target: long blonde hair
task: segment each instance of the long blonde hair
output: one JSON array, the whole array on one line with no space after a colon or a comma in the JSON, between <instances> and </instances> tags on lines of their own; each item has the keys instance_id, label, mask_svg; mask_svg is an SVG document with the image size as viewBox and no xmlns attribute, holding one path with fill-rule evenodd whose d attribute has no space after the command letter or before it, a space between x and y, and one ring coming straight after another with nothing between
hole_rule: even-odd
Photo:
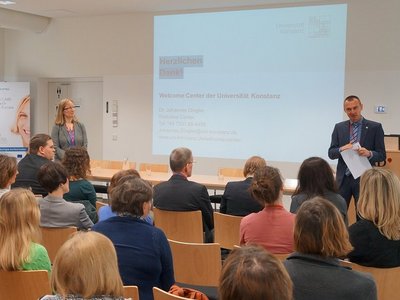
<instances>
[{"instance_id":1,"label":"long blonde hair","mask_svg":"<svg viewBox=\"0 0 400 300\"><path fill-rule=\"evenodd\" d=\"M57 108L57 112L55 120L55 124L58 125L64 125L65 123L65 118L63 113L65 108L70 101L73 104L71 105L75 105L74 101L72 99L66 98L60 101ZM77 122L78 120L74 114L73 121L73 122Z\"/></svg>"},{"instance_id":2,"label":"long blonde hair","mask_svg":"<svg viewBox=\"0 0 400 300\"><path fill-rule=\"evenodd\" d=\"M119 297L123 296L123 284L119 273L116 252L112 242L105 236L99 233L91 231L86 233L81 231L76 233L62 245L57 254L54 262L51 279L52 286L55 291L63 297L69 294L82 296L84 299L91 298L95 296L104 295L114 297Z\"/></svg>"},{"instance_id":3,"label":"long blonde hair","mask_svg":"<svg viewBox=\"0 0 400 300\"><path fill-rule=\"evenodd\" d=\"M0 270L5 270L9 271L20 270L22 265L29 261L32 242L37 242L40 238L40 212L37 201L33 193L27 189L17 188L9 191L0 198Z\"/></svg>"},{"instance_id":4,"label":"long blonde hair","mask_svg":"<svg viewBox=\"0 0 400 300\"><path fill-rule=\"evenodd\" d=\"M374 224L384 236L391 240L400 240L400 183L399 179L394 173L389 170L381 168L373 168L364 172L360 180L360 194L357 206L359 213L361 217L374 223Z\"/></svg>"}]
</instances>

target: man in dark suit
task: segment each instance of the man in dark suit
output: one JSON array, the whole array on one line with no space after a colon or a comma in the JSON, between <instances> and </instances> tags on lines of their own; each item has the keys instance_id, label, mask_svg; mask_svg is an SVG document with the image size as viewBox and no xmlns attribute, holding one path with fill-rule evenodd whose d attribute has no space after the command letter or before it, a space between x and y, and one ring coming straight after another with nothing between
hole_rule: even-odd
<instances>
[{"instance_id":1,"label":"man in dark suit","mask_svg":"<svg viewBox=\"0 0 400 300\"><path fill-rule=\"evenodd\" d=\"M55 151L54 145L52 140L50 136L46 134L37 134L31 138L29 145L29 151L26 155L18 164L18 172L15 183L12 186L12 188L21 187L30 187L33 193L39 195L45 196L49 193L39 184L37 176L39 170L41 166L48 163L54 159Z\"/></svg>"},{"instance_id":2,"label":"man in dark suit","mask_svg":"<svg viewBox=\"0 0 400 300\"><path fill-rule=\"evenodd\" d=\"M342 151L352 148L354 143L359 142L360 147L357 151L360 156L367 157L372 165L379 162L385 161L386 155L384 140L384 132L381 124L376 122L365 119L361 114L363 106L360 100L357 96L351 95L344 100L344 110L349 118L349 120L338 123L335 126L332 134L330 147L328 151L329 158L334 159L339 159L337 164L336 181L338 185L340 194L346 201L348 207L353 195L356 204L359 196L359 182L360 178L355 179L349 171L341 155Z\"/></svg>"},{"instance_id":3,"label":"man in dark suit","mask_svg":"<svg viewBox=\"0 0 400 300\"><path fill-rule=\"evenodd\" d=\"M205 186L188 180L188 179L192 174L193 162L193 158L191 150L187 148L178 148L173 150L170 156L170 167L173 172L172 177L167 181L159 184L154 187L154 193L153 198L154 202L154 206L162 210L179 211L190 211L201 210L203 222L203 227L206 234L206 241L211 242L212 240L214 224L213 223L213 211L207 190Z\"/></svg>"}]
</instances>

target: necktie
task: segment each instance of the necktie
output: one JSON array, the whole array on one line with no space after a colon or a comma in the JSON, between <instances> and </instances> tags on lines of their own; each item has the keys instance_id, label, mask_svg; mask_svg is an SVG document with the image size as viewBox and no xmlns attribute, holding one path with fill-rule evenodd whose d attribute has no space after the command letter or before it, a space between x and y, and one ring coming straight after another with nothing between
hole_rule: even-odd
<instances>
[{"instance_id":1,"label":"necktie","mask_svg":"<svg viewBox=\"0 0 400 300\"><path fill-rule=\"evenodd\" d=\"M350 143L353 144L357 142L359 142L359 131L358 129L360 125L360 123L355 123L355 122L351 124L351 130L350 139ZM346 167L345 174L347 176L349 176L351 173L349 169L347 168Z\"/></svg>"},{"instance_id":2,"label":"necktie","mask_svg":"<svg viewBox=\"0 0 400 300\"><path fill-rule=\"evenodd\" d=\"M350 137L350 142L351 144L355 143L359 141L358 135L359 131L358 129L360 125L360 123L353 123L351 127L352 127L352 129Z\"/></svg>"}]
</instances>

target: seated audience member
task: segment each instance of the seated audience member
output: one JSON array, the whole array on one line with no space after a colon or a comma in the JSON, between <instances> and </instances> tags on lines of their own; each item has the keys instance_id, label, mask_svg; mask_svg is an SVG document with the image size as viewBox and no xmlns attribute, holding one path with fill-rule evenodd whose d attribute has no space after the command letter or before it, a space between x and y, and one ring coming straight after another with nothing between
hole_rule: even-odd
<instances>
[{"instance_id":1,"label":"seated audience member","mask_svg":"<svg viewBox=\"0 0 400 300\"><path fill-rule=\"evenodd\" d=\"M17 173L17 161L15 157L11 157L3 154L0 154L0 197L5 193L9 191L10 189L10 185L15 182L16 177Z\"/></svg>"},{"instance_id":2,"label":"seated audience member","mask_svg":"<svg viewBox=\"0 0 400 300\"><path fill-rule=\"evenodd\" d=\"M154 187L154 206L161 210L178 211L193 211L200 210L202 214L203 224L207 242L212 242L214 225L213 220L213 211L209 195L205 186L189 180L188 179L192 174L193 163L194 163L191 150L187 148L178 148L173 150L170 156L170 167L173 173L172 177L167 181L159 184Z\"/></svg>"},{"instance_id":3,"label":"seated audience member","mask_svg":"<svg viewBox=\"0 0 400 300\"><path fill-rule=\"evenodd\" d=\"M297 213L296 218L294 237L296 252L289 256L284 264L293 282L294 294L294 300L336 300L340 299L363 300L377 300L377 295L376 285L373 278L370 274L358 272L342 266L341 265L338 257L344 257L352 248L348 238L347 228L339 211L332 203L320 197L316 197L303 203Z\"/></svg>"},{"instance_id":4,"label":"seated audience member","mask_svg":"<svg viewBox=\"0 0 400 300\"><path fill-rule=\"evenodd\" d=\"M245 246L245 247L234 249L225 261L222 270L219 287L219 300L293 300L292 284L291 280L286 270L282 264L278 259L261 247L253 246Z\"/></svg>"},{"instance_id":5,"label":"seated audience member","mask_svg":"<svg viewBox=\"0 0 400 300\"><path fill-rule=\"evenodd\" d=\"M254 174L257 169L261 167L265 167L266 163L264 159L258 156L254 156L249 158L246 162L243 170L243 174L246 179L242 181L230 182L227 183L224 193L221 199L220 212L226 214L238 216L245 216L249 214L254 212L258 212L263 209L264 206L258 201L254 199L249 191Z\"/></svg>"},{"instance_id":6,"label":"seated audience member","mask_svg":"<svg viewBox=\"0 0 400 300\"><path fill-rule=\"evenodd\" d=\"M60 247L55 259L51 279L52 287L56 294L42 297L41 300L82 299L104 300L123 299L123 285L119 274L116 253L113 244L108 238L101 234L94 232L77 232Z\"/></svg>"},{"instance_id":7,"label":"seated audience member","mask_svg":"<svg viewBox=\"0 0 400 300\"><path fill-rule=\"evenodd\" d=\"M60 163L50 162L50 163L43 165L38 172L38 181L49 194L45 197L39 200L39 205L41 213L40 225L44 227L60 227L75 226L81 229L88 229L92 227L93 223L88 216L86 212L83 204L67 202L62 196L69 191L69 183L66 169Z\"/></svg>"},{"instance_id":8,"label":"seated audience member","mask_svg":"<svg viewBox=\"0 0 400 300\"><path fill-rule=\"evenodd\" d=\"M94 223L97 222L96 201L97 199L96 192L92 184L86 179L90 172L90 158L86 149L82 147L73 147L65 150L62 162L68 173L69 185L69 192L64 195L64 199L71 202L76 202L84 204L86 211L90 218Z\"/></svg>"},{"instance_id":9,"label":"seated audience member","mask_svg":"<svg viewBox=\"0 0 400 300\"><path fill-rule=\"evenodd\" d=\"M118 183L119 184L125 182L126 180L130 180L134 178L140 178L140 176L139 172L133 169L129 169L125 170L122 170L113 175L110 181L110 183L108 189L108 196L110 200L111 201L112 201L111 197L111 193L112 189L116 187ZM99 221L102 221L117 215L117 213L113 212L110 205L106 205L101 207L100 207L98 211ZM145 221L153 225L153 219L150 211L149 215L144 218Z\"/></svg>"},{"instance_id":10,"label":"seated audience member","mask_svg":"<svg viewBox=\"0 0 400 300\"><path fill-rule=\"evenodd\" d=\"M360 264L373 267L400 267L400 183L399 179L394 173L389 170L380 168L373 168L368 170L361 176L360 183L360 195L357 206L361 219L359 220L349 228L350 241L355 249L347 255L351 261Z\"/></svg>"},{"instance_id":11,"label":"seated audience member","mask_svg":"<svg viewBox=\"0 0 400 300\"><path fill-rule=\"evenodd\" d=\"M253 197L265 205L264 209L257 213L253 213L243 218L240 225L240 245L259 244L269 251L273 253L289 253L293 251L293 239L294 219L295 215L289 212L284 208L282 203L283 191L283 181L279 170L273 167L267 166L258 169L255 173L250 190Z\"/></svg>"},{"instance_id":12,"label":"seated audience member","mask_svg":"<svg viewBox=\"0 0 400 300\"><path fill-rule=\"evenodd\" d=\"M111 191L111 207L113 211L117 213L117 216L109 218L94 225L92 229L105 235L110 238L114 245L117 253L120 274L124 285L135 285L139 287L140 299L145 300L153 299L152 288L157 287L167 291L175 283L172 256L170 248L165 234L159 229L146 222L142 219L150 213L153 190L150 184L142 179L138 178L133 178L114 187Z\"/></svg>"},{"instance_id":13,"label":"seated audience member","mask_svg":"<svg viewBox=\"0 0 400 300\"><path fill-rule=\"evenodd\" d=\"M4 194L0 199L0 270L8 271L27 270L44 270L51 271L51 264L46 249L41 245L37 243L40 238L40 229L39 225L40 213L35 196L31 191L20 188L16 188Z\"/></svg>"},{"instance_id":14,"label":"seated audience member","mask_svg":"<svg viewBox=\"0 0 400 300\"><path fill-rule=\"evenodd\" d=\"M343 197L338 192L332 169L326 161L319 157L311 157L305 160L304 160L300 167L298 175L298 185L292 197L290 209L291 213L296 213L302 203L317 196L319 196L329 201L337 207L342 215L346 225L348 224L347 213L347 205Z\"/></svg>"},{"instance_id":15,"label":"seated audience member","mask_svg":"<svg viewBox=\"0 0 400 300\"><path fill-rule=\"evenodd\" d=\"M54 145L52 140L50 136L46 134L37 134L31 138L29 146L29 152L21 160L18 164L18 172L15 183L12 186L12 188L19 187L30 188L35 195L39 195L46 196L47 194L46 190L39 184L37 177L38 172L41 166L48 163L54 159L55 151Z\"/></svg>"}]
</instances>

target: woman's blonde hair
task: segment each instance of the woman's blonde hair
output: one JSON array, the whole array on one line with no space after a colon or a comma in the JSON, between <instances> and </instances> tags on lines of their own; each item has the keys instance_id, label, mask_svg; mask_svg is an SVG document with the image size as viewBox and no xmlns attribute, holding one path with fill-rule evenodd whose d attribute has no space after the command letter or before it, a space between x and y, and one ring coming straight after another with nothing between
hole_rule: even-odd
<instances>
[{"instance_id":1,"label":"woman's blonde hair","mask_svg":"<svg viewBox=\"0 0 400 300\"><path fill-rule=\"evenodd\" d=\"M360 194L357 206L359 213L361 217L374 223L374 224L384 236L391 240L400 240L400 183L399 179L394 173L389 170L381 168L373 168L364 172L360 180Z\"/></svg>"},{"instance_id":2,"label":"woman's blonde hair","mask_svg":"<svg viewBox=\"0 0 400 300\"><path fill-rule=\"evenodd\" d=\"M15 122L11 129L11 132L15 133L19 133L18 122L20 115L21 112L25 106L26 105L30 103L30 95L27 95L21 100L16 112L16 115Z\"/></svg>"},{"instance_id":3,"label":"woman's blonde hair","mask_svg":"<svg viewBox=\"0 0 400 300\"><path fill-rule=\"evenodd\" d=\"M314 254L326 257L344 257L353 249L350 243L347 229L339 210L331 203L327 200L321 197L315 197L303 203L297 213L295 218L294 241L296 251L305 254Z\"/></svg>"},{"instance_id":4,"label":"woman's blonde hair","mask_svg":"<svg viewBox=\"0 0 400 300\"><path fill-rule=\"evenodd\" d=\"M22 265L29 261L32 242L37 242L40 238L40 212L37 201L33 193L27 189L18 188L7 191L0 199L0 269L8 271L20 270Z\"/></svg>"},{"instance_id":5,"label":"woman's blonde hair","mask_svg":"<svg viewBox=\"0 0 400 300\"><path fill-rule=\"evenodd\" d=\"M54 262L51 279L52 288L63 297L69 294L75 295L79 295L85 299L103 295L114 297L119 297L123 296L123 284L119 273L116 252L112 242L105 236L99 233L91 231L87 232L80 231L76 233L62 245L57 254Z\"/></svg>"},{"instance_id":6,"label":"woman's blonde hair","mask_svg":"<svg viewBox=\"0 0 400 300\"><path fill-rule=\"evenodd\" d=\"M71 105L75 105L74 101L73 100L69 98L65 98L60 101L57 108L57 114L55 120L55 124L58 125L64 125L65 123L65 118L63 113L65 108L68 104L70 102L73 104ZM73 122L77 122L78 121L75 115L74 114L73 121Z\"/></svg>"}]
</instances>

